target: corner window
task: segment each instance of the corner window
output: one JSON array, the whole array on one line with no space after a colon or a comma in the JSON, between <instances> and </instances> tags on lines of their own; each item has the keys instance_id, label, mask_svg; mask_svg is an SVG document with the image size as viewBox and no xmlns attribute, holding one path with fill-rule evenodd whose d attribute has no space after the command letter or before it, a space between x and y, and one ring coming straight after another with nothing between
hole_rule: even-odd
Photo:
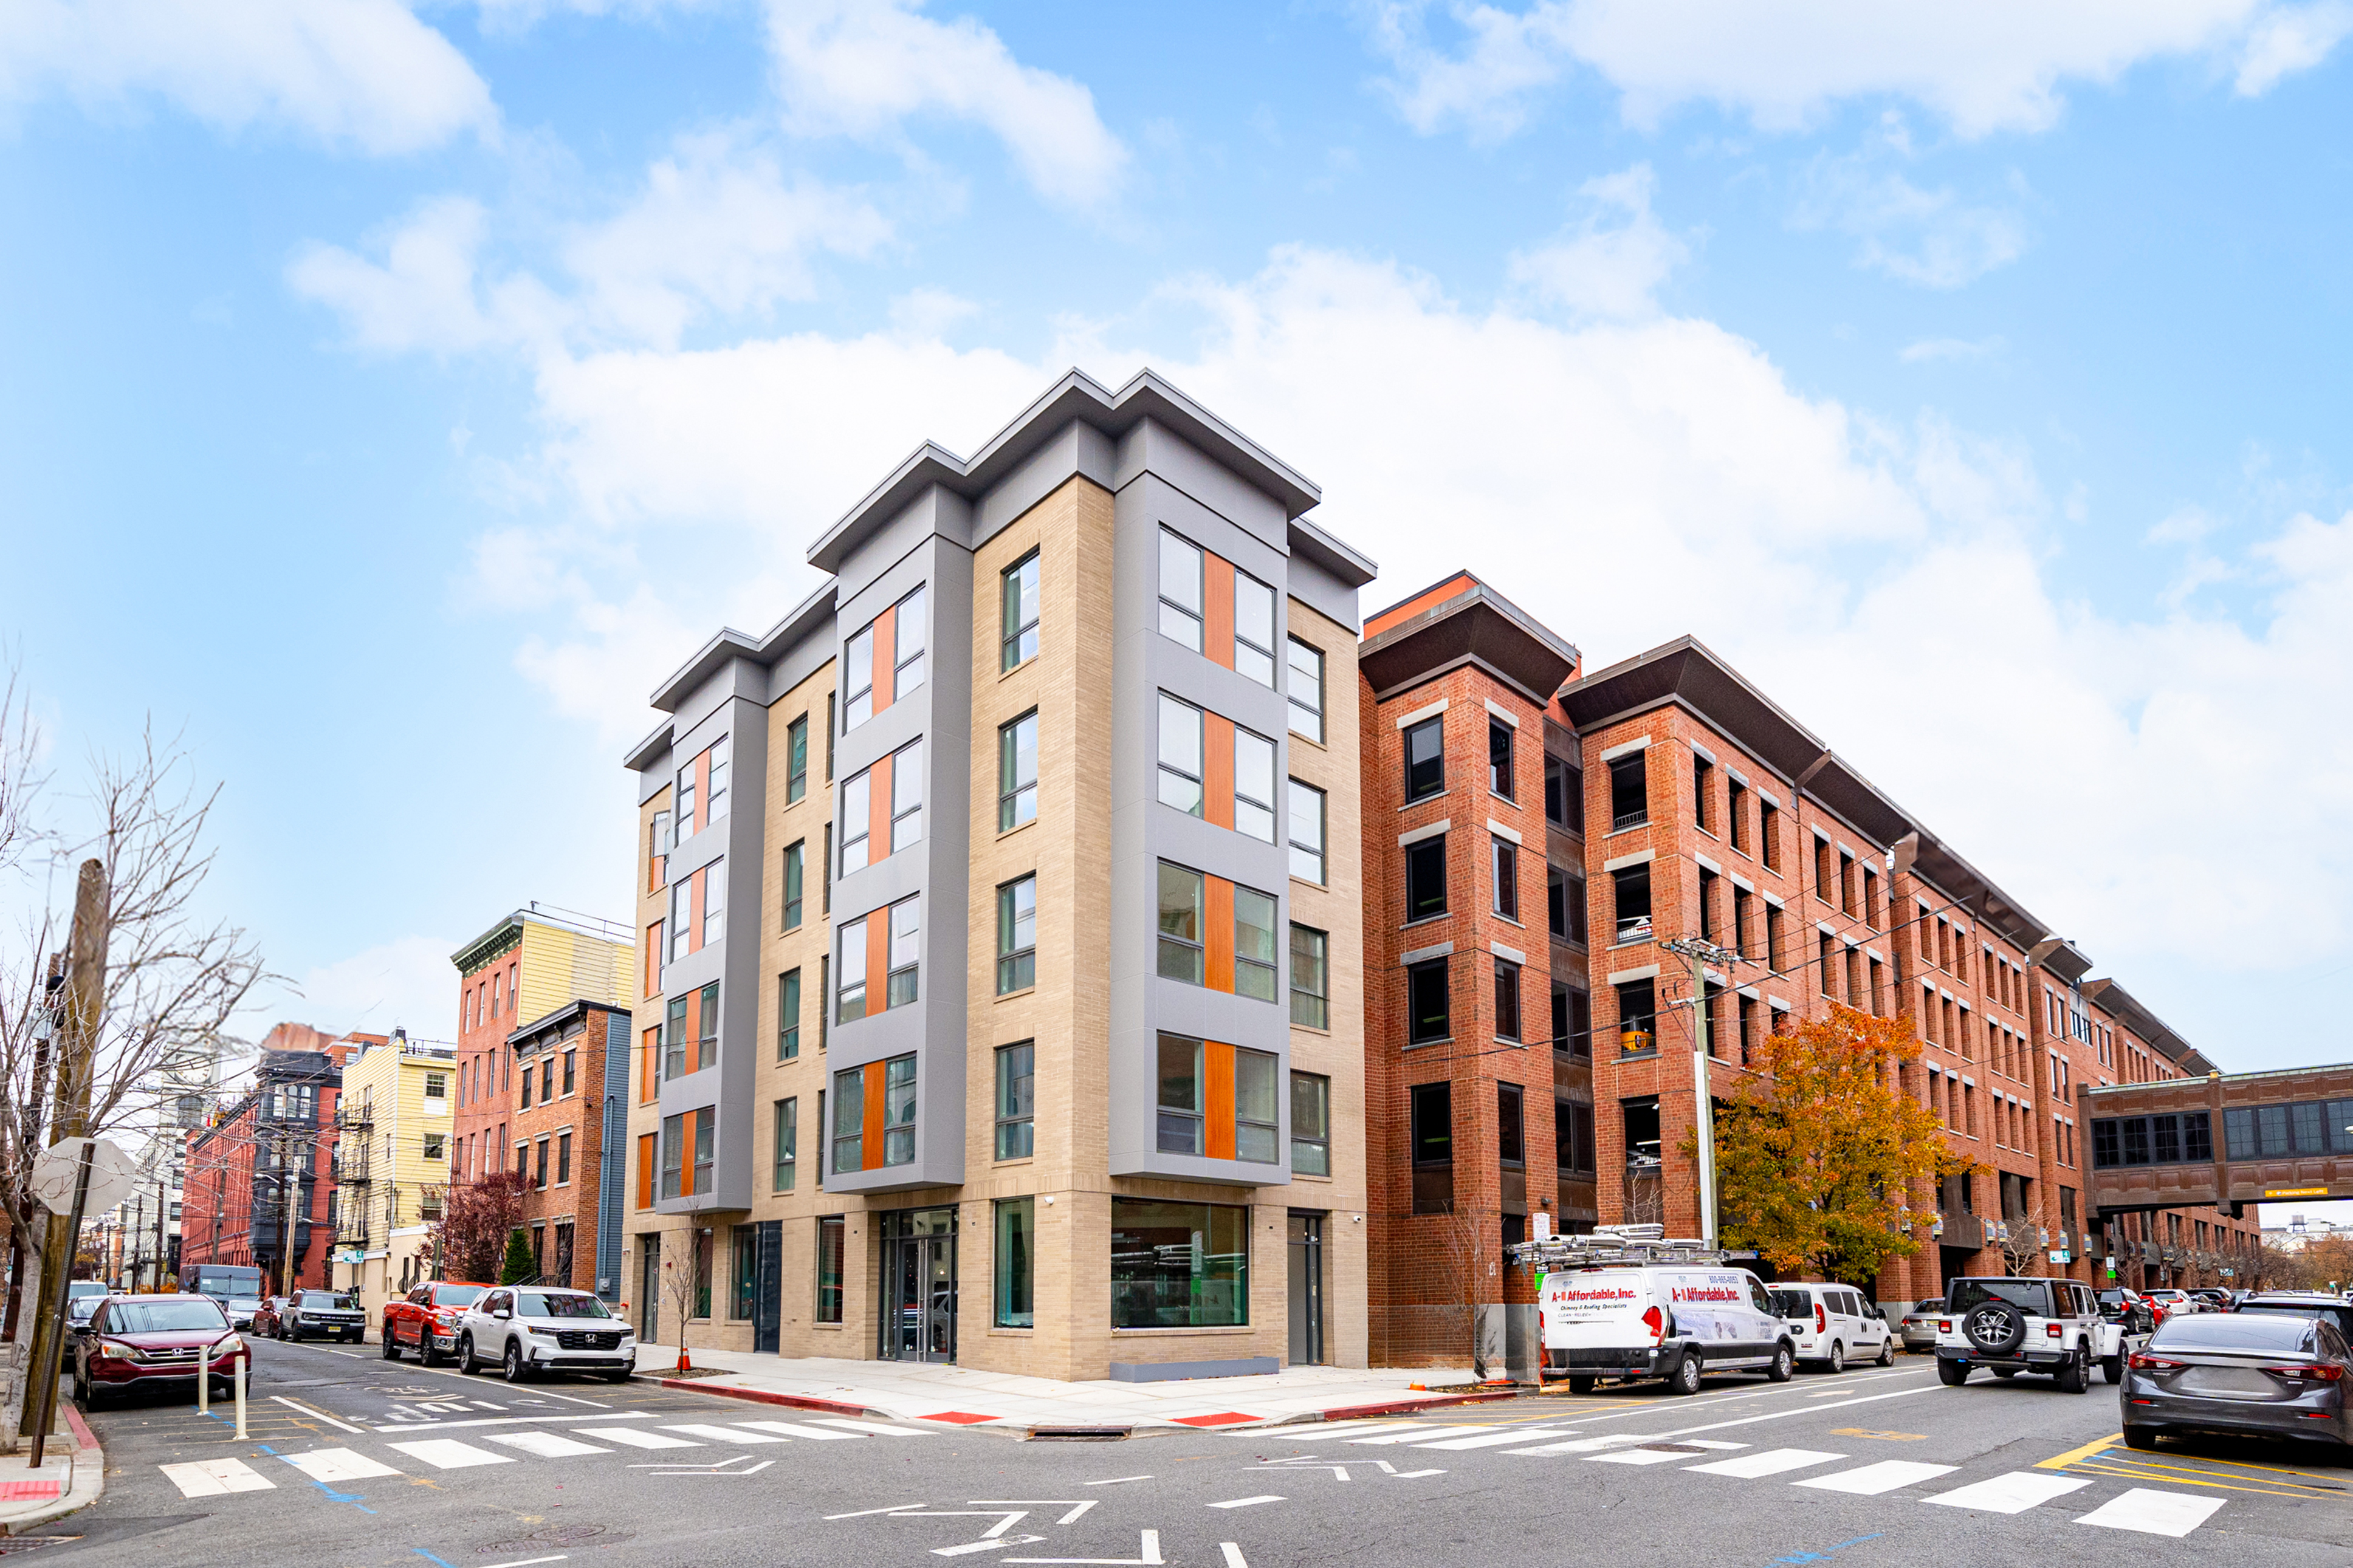
<instances>
[{"instance_id":1,"label":"corner window","mask_svg":"<svg viewBox=\"0 0 2353 1568\"><path fill-rule=\"evenodd\" d=\"M1202 1042L1164 1033L1157 1040L1157 1095L1156 1147L1159 1152L1189 1154L1202 1153Z\"/></svg>"},{"instance_id":2,"label":"corner window","mask_svg":"<svg viewBox=\"0 0 2353 1568\"><path fill-rule=\"evenodd\" d=\"M1321 886L1327 882L1326 855L1327 803L1325 791L1291 778L1287 789L1290 876Z\"/></svg>"},{"instance_id":3,"label":"corner window","mask_svg":"<svg viewBox=\"0 0 2353 1568\"><path fill-rule=\"evenodd\" d=\"M1235 1156L1239 1161L1271 1163L1279 1163L1278 1058L1271 1053L1239 1048L1234 1052Z\"/></svg>"},{"instance_id":4,"label":"corner window","mask_svg":"<svg viewBox=\"0 0 2353 1568\"><path fill-rule=\"evenodd\" d=\"M1034 1153L1034 1045L1029 1041L996 1050L996 1108L995 1158L1000 1161L1028 1158Z\"/></svg>"},{"instance_id":5,"label":"corner window","mask_svg":"<svg viewBox=\"0 0 2353 1568\"><path fill-rule=\"evenodd\" d=\"M1235 919L1235 951L1234 990L1236 994L1271 1003L1277 999L1276 900L1259 891L1238 886L1233 890Z\"/></svg>"},{"instance_id":6,"label":"corner window","mask_svg":"<svg viewBox=\"0 0 2353 1568\"><path fill-rule=\"evenodd\" d=\"M923 829L923 813L924 788L923 742L916 741L894 753L892 760L891 852L895 853L921 840Z\"/></svg>"},{"instance_id":7,"label":"corner window","mask_svg":"<svg viewBox=\"0 0 2353 1568\"><path fill-rule=\"evenodd\" d=\"M1610 872L1614 897L1615 942L1621 944L1648 940L1652 931L1650 864L1642 863Z\"/></svg>"},{"instance_id":8,"label":"corner window","mask_svg":"<svg viewBox=\"0 0 2353 1568\"><path fill-rule=\"evenodd\" d=\"M999 779L998 831L1006 832L1035 819L1037 813L1039 718L1035 710L999 728Z\"/></svg>"},{"instance_id":9,"label":"corner window","mask_svg":"<svg viewBox=\"0 0 2353 1568\"><path fill-rule=\"evenodd\" d=\"M1035 985L1036 947L1036 878L1033 874L1000 886L997 890L997 994L1002 995L1030 988Z\"/></svg>"},{"instance_id":10,"label":"corner window","mask_svg":"<svg viewBox=\"0 0 2353 1568\"><path fill-rule=\"evenodd\" d=\"M787 729L786 746L786 805L796 803L806 796L807 776L808 716L805 713L792 721Z\"/></svg>"},{"instance_id":11,"label":"corner window","mask_svg":"<svg viewBox=\"0 0 2353 1568\"><path fill-rule=\"evenodd\" d=\"M830 1110L832 1119L832 1169L837 1173L852 1173L864 1169L863 1145L865 1073L861 1067L839 1071L834 1075Z\"/></svg>"},{"instance_id":12,"label":"corner window","mask_svg":"<svg viewBox=\"0 0 2353 1568\"><path fill-rule=\"evenodd\" d=\"M1267 843L1275 843L1275 808L1276 753L1273 742L1237 725L1233 732L1233 812L1235 830Z\"/></svg>"},{"instance_id":13,"label":"corner window","mask_svg":"<svg viewBox=\"0 0 2353 1568\"><path fill-rule=\"evenodd\" d=\"M1655 984L1650 977L1615 986L1620 1020L1620 1049L1626 1055L1651 1049L1656 1043Z\"/></svg>"},{"instance_id":14,"label":"corner window","mask_svg":"<svg viewBox=\"0 0 2353 1568\"><path fill-rule=\"evenodd\" d=\"M1232 662L1237 672L1271 689L1274 686L1275 596L1271 588L1237 569L1234 579L1235 644Z\"/></svg>"},{"instance_id":15,"label":"corner window","mask_svg":"<svg viewBox=\"0 0 2353 1568\"><path fill-rule=\"evenodd\" d=\"M1286 689L1290 710L1290 731L1320 744L1324 739L1324 654L1294 637L1288 640L1288 672Z\"/></svg>"},{"instance_id":16,"label":"corner window","mask_svg":"<svg viewBox=\"0 0 2353 1568\"><path fill-rule=\"evenodd\" d=\"M1034 1255L1035 1237L1034 1197L997 1200L994 1206L994 1279L992 1323L999 1328L1029 1328L1034 1326Z\"/></svg>"},{"instance_id":17,"label":"corner window","mask_svg":"<svg viewBox=\"0 0 2353 1568\"><path fill-rule=\"evenodd\" d=\"M1292 1099L1291 1165L1294 1173L1324 1176L1331 1175L1330 1143L1330 1079L1324 1076L1294 1071L1291 1075Z\"/></svg>"},{"instance_id":18,"label":"corner window","mask_svg":"<svg viewBox=\"0 0 2353 1568\"><path fill-rule=\"evenodd\" d=\"M1009 671L1036 657L1039 650L1039 559L1034 550L1002 574L1002 640L1001 670Z\"/></svg>"},{"instance_id":19,"label":"corner window","mask_svg":"<svg viewBox=\"0 0 2353 1568\"><path fill-rule=\"evenodd\" d=\"M926 589L919 586L898 604L893 620L894 646L893 700L903 699L923 683L926 671Z\"/></svg>"},{"instance_id":20,"label":"corner window","mask_svg":"<svg viewBox=\"0 0 2353 1568\"><path fill-rule=\"evenodd\" d=\"M1197 817L1204 816L1204 715L1200 710L1164 692L1159 695L1157 795L1161 803Z\"/></svg>"},{"instance_id":21,"label":"corner window","mask_svg":"<svg viewBox=\"0 0 2353 1568\"><path fill-rule=\"evenodd\" d=\"M1200 873L1163 861L1158 866L1158 943L1157 973L1164 977L1198 984L1205 984L1204 879Z\"/></svg>"},{"instance_id":22,"label":"corner window","mask_svg":"<svg viewBox=\"0 0 2353 1568\"><path fill-rule=\"evenodd\" d=\"M1440 958L1408 966L1408 1044L1418 1045L1443 1041L1451 1037L1451 1007L1447 958Z\"/></svg>"},{"instance_id":23,"label":"corner window","mask_svg":"<svg viewBox=\"0 0 2353 1568\"><path fill-rule=\"evenodd\" d=\"M1112 1324L1113 1328L1238 1327L1249 1324L1249 1208L1240 1206L1114 1197L1112 1202L1111 1256Z\"/></svg>"},{"instance_id":24,"label":"corner window","mask_svg":"<svg viewBox=\"0 0 2353 1568\"><path fill-rule=\"evenodd\" d=\"M1320 1029L1327 1028L1329 1009L1328 933L1293 923L1291 927L1291 1021L1295 1025Z\"/></svg>"},{"instance_id":25,"label":"corner window","mask_svg":"<svg viewBox=\"0 0 2353 1568\"><path fill-rule=\"evenodd\" d=\"M1405 848L1406 892L1406 920L1409 923L1447 913L1447 891L1445 835L1440 834L1417 841Z\"/></svg>"},{"instance_id":26,"label":"corner window","mask_svg":"<svg viewBox=\"0 0 2353 1568\"><path fill-rule=\"evenodd\" d=\"M1616 831L1648 823L1646 751L1638 751L1613 760L1609 763L1611 804L1611 830Z\"/></svg>"},{"instance_id":27,"label":"corner window","mask_svg":"<svg viewBox=\"0 0 2353 1568\"><path fill-rule=\"evenodd\" d=\"M1525 1163L1525 1096L1521 1086L1499 1082L1497 1086L1498 1099L1498 1157L1501 1166L1524 1169Z\"/></svg>"},{"instance_id":28,"label":"corner window","mask_svg":"<svg viewBox=\"0 0 2353 1568\"><path fill-rule=\"evenodd\" d=\"M1405 799L1408 804L1440 795L1444 788L1442 715L1409 726L1404 733L1405 781Z\"/></svg>"},{"instance_id":29,"label":"corner window","mask_svg":"<svg viewBox=\"0 0 2353 1568\"><path fill-rule=\"evenodd\" d=\"M1166 529L1159 533L1159 627L1163 634L1197 652L1203 649L1203 560L1200 549Z\"/></svg>"},{"instance_id":30,"label":"corner window","mask_svg":"<svg viewBox=\"0 0 2353 1568\"><path fill-rule=\"evenodd\" d=\"M883 1064L883 1122L884 1135L883 1165L888 1166L912 1163L915 1155L916 1058L911 1054L891 1059Z\"/></svg>"},{"instance_id":31,"label":"corner window","mask_svg":"<svg viewBox=\"0 0 2353 1568\"><path fill-rule=\"evenodd\" d=\"M1515 732L1514 728L1491 714L1489 721L1489 787L1492 794L1506 800L1517 800L1514 774L1514 747Z\"/></svg>"}]
</instances>

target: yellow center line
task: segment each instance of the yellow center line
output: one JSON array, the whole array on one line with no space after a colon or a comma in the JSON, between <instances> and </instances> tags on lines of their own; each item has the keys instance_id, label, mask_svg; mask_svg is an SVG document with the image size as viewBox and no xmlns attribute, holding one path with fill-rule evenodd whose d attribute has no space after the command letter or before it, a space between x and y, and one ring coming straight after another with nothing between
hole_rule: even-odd
<instances>
[{"instance_id":1,"label":"yellow center line","mask_svg":"<svg viewBox=\"0 0 2353 1568\"><path fill-rule=\"evenodd\" d=\"M2185 1475L2215 1474L2215 1470L2185 1468L2179 1465L2165 1465L2153 1458L2146 1458L2137 1456L2114 1456L2112 1461L2154 1471ZM2193 1456L2179 1456L2185 1463L2212 1466L2226 1466L2235 1469L2264 1470L2276 1475L2295 1476L2298 1472L2226 1460L2201 1460ZM2315 1484L2305 1490L2340 1491L2345 1489L2339 1483L2310 1478ZM2295 1481L2275 1481L2274 1485L2296 1485ZM2252 1476L2251 1479L2265 1479Z\"/></svg>"},{"instance_id":2,"label":"yellow center line","mask_svg":"<svg viewBox=\"0 0 2353 1568\"><path fill-rule=\"evenodd\" d=\"M2153 1474L2147 1469L2089 1464L2076 1466L2078 1472L2114 1476L2136 1479L2167 1479L2169 1484L2199 1486L2243 1493L2306 1499L2313 1495L2307 1491L2293 1491L2274 1487L2235 1486L2221 1482L2200 1479L2189 1472Z\"/></svg>"},{"instance_id":3,"label":"yellow center line","mask_svg":"<svg viewBox=\"0 0 2353 1568\"><path fill-rule=\"evenodd\" d=\"M2118 1432L2094 1440L2076 1448L2040 1462L2035 1468L2060 1469L2084 1459L2122 1440L2122 1433Z\"/></svg>"}]
</instances>

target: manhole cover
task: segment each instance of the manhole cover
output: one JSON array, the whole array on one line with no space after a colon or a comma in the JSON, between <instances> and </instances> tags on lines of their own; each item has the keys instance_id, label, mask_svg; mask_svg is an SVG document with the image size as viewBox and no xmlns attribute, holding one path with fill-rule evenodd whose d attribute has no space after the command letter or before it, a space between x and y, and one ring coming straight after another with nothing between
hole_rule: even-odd
<instances>
[{"instance_id":1,"label":"manhole cover","mask_svg":"<svg viewBox=\"0 0 2353 1568\"><path fill-rule=\"evenodd\" d=\"M77 1535L0 1537L0 1556L26 1553L42 1547L73 1542L83 1539Z\"/></svg>"},{"instance_id":2,"label":"manhole cover","mask_svg":"<svg viewBox=\"0 0 2353 1568\"><path fill-rule=\"evenodd\" d=\"M484 1553L526 1552L546 1547L565 1547L589 1544L614 1544L632 1539L628 1532L613 1532L606 1525L585 1523L567 1523L546 1526L525 1536L489 1543L477 1550Z\"/></svg>"}]
</instances>

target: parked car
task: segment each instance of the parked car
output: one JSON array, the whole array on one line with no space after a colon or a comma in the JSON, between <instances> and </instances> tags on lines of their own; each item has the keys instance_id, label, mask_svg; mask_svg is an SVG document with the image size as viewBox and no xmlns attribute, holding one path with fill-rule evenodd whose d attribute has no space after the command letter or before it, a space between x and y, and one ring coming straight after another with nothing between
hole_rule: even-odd
<instances>
[{"instance_id":1,"label":"parked car","mask_svg":"<svg viewBox=\"0 0 2353 1568\"><path fill-rule=\"evenodd\" d=\"M2235 1309L2241 1313L2300 1316L2331 1322L2349 1343L2353 1343L2353 1304L2321 1291L2274 1291L2253 1293Z\"/></svg>"},{"instance_id":2,"label":"parked car","mask_svg":"<svg viewBox=\"0 0 2353 1568\"><path fill-rule=\"evenodd\" d=\"M2330 1443L2341 1449L2353 1436L2345 1400L2345 1381L2353 1361L2346 1338L2332 1320L2315 1314L2238 1311L2170 1318L2129 1361L2119 1401L2125 1440L2132 1448L2151 1448L2163 1433L2189 1431L2258 1435Z\"/></svg>"},{"instance_id":3,"label":"parked car","mask_svg":"<svg viewBox=\"0 0 2353 1568\"><path fill-rule=\"evenodd\" d=\"M1894 1363L1894 1338L1885 1321L1853 1289L1835 1284L1784 1281L1767 1286L1774 1308L1789 1332L1798 1362L1814 1363L1831 1373L1842 1372L1850 1361L1873 1361L1883 1366Z\"/></svg>"},{"instance_id":4,"label":"parked car","mask_svg":"<svg viewBox=\"0 0 2353 1568\"><path fill-rule=\"evenodd\" d=\"M2023 1371L2049 1373L2063 1392L2080 1394L2088 1390L2093 1364L2099 1363L2111 1383L2121 1383L2128 1344L2119 1325L2105 1321L2089 1287L2073 1281L2046 1278L1963 1277L1948 1281L1946 1312L1937 1319L1937 1351L1939 1377L1947 1386L1959 1386L1980 1366L2006 1380Z\"/></svg>"},{"instance_id":5,"label":"parked car","mask_svg":"<svg viewBox=\"0 0 2353 1568\"><path fill-rule=\"evenodd\" d=\"M2207 1287L2189 1291L2189 1295L2194 1299L2203 1302L2210 1310L2229 1311L2233 1304L2232 1294L2229 1290L2216 1287Z\"/></svg>"},{"instance_id":6,"label":"parked car","mask_svg":"<svg viewBox=\"0 0 2353 1568\"><path fill-rule=\"evenodd\" d=\"M290 1299L281 1296L267 1296L262 1299L251 1320L250 1331L258 1338L283 1339L283 1313Z\"/></svg>"},{"instance_id":7,"label":"parked car","mask_svg":"<svg viewBox=\"0 0 2353 1568\"><path fill-rule=\"evenodd\" d=\"M1573 1393L1588 1392L1602 1378L1616 1382L1662 1380L1671 1393L1688 1395L1700 1390L1703 1371L1755 1371L1778 1383L1791 1378L1796 1355L1793 1339L1760 1280L1746 1271L1712 1263L1598 1263L1591 1267L1553 1269L1546 1274L1539 1295L1539 1319L1547 1370L1566 1377Z\"/></svg>"},{"instance_id":8,"label":"parked car","mask_svg":"<svg viewBox=\"0 0 2353 1568\"><path fill-rule=\"evenodd\" d=\"M1945 1307L1944 1300L1932 1298L1919 1300L1902 1319L1899 1330L1904 1347L1907 1352L1932 1352L1936 1342L1936 1319Z\"/></svg>"},{"instance_id":9,"label":"parked car","mask_svg":"<svg viewBox=\"0 0 2353 1568\"><path fill-rule=\"evenodd\" d=\"M364 1311L357 1297L353 1293L314 1289L299 1290L287 1300L280 1317L280 1338L298 1342L310 1337L334 1338L352 1343L363 1343L366 1323Z\"/></svg>"},{"instance_id":10,"label":"parked car","mask_svg":"<svg viewBox=\"0 0 2353 1568\"><path fill-rule=\"evenodd\" d=\"M416 1348L422 1364L434 1367L457 1350L461 1316L491 1287L473 1282L437 1280L416 1285L404 1298L386 1303L381 1323L382 1353L385 1360L398 1360L405 1349Z\"/></svg>"},{"instance_id":11,"label":"parked car","mask_svg":"<svg viewBox=\"0 0 2353 1568\"><path fill-rule=\"evenodd\" d=\"M107 1286L98 1281L71 1281L69 1286L68 1312L68 1330L69 1333L79 1333L86 1330L100 1303L112 1293Z\"/></svg>"},{"instance_id":12,"label":"parked car","mask_svg":"<svg viewBox=\"0 0 2353 1568\"><path fill-rule=\"evenodd\" d=\"M2096 1291L2102 1316L2109 1321L2119 1324L2129 1334L2146 1334L2154 1331L2158 1315L2155 1306L2137 1292L2121 1287Z\"/></svg>"},{"instance_id":13,"label":"parked car","mask_svg":"<svg viewBox=\"0 0 2353 1568\"><path fill-rule=\"evenodd\" d=\"M109 1296L99 1304L89 1329L75 1346L75 1398L85 1409L94 1409L117 1394L143 1390L172 1391L185 1397L193 1393L196 1377L208 1372L217 1388L227 1389L237 1358L248 1350L216 1301L199 1295Z\"/></svg>"},{"instance_id":14,"label":"parked car","mask_svg":"<svg viewBox=\"0 0 2353 1568\"><path fill-rule=\"evenodd\" d=\"M2192 1298L2179 1289L2161 1288L2148 1290L2146 1295L2157 1310L2159 1324L2168 1318L2179 1313L2194 1313L2206 1310L2204 1303Z\"/></svg>"},{"instance_id":15,"label":"parked car","mask_svg":"<svg viewBox=\"0 0 2353 1568\"><path fill-rule=\"evenodd\" d=\"M636 1352L634 1331L590 1291L550 1287L501 1287L486 1290L460 1319L457 1352L459 1370L470 1374L484 1363L500 1366L508 1383L522 1383L547 1372L589 1371L618 1383L632 1374Z\"/></svg>"}]
</instances>

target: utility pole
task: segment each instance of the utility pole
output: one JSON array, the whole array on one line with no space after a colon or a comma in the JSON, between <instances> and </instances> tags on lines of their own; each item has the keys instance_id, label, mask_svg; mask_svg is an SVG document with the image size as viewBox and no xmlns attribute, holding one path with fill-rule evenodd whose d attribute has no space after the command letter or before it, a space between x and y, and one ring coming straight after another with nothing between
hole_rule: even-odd
<instances>
[{"instance_id":1,"label":"utility pole","mask_svg":"<svg viewBox=\"0 0 2353 1568\"><path fill-rule=\"evenodd\" d=\"M54 1106L47 1143L52 1147L64 1138L87 1135L97 1039L103 1019L111 902L106 867L92 858L79 867L64 979ZM18 1430L37 1442L46 1435L43 1410L51 1407L66 1291L79 1245L79 1204L70 1217L52 1215L47 1225L42 1278L46 1300L36 1320L31 1367L50 1370L51 1387L23 1402Z\"/></svg>"},{"instance_id":2,"label":"utility pole","mask_svg":"<svg viewBox=\"0 0 2353 1568\"><path fill-rule=\"evenodd\" d=\"M1711 1021L1707 1002L1705 965L1711 962L1723 965L1727 977L1742 960L1737 952L1700 939L1685 937L1660 941L1660 947L1687 959L1691 984L1691 1002L1694 1021L1693 1035L1693 1068L1695 1100L1694 1116L1701 1234L1705 1246L1713 1250L1717 1246L1718 1235L1713 1124L1713 1100L1709 1065L1712 1057Z\"/></svg>"}]
</instances>

